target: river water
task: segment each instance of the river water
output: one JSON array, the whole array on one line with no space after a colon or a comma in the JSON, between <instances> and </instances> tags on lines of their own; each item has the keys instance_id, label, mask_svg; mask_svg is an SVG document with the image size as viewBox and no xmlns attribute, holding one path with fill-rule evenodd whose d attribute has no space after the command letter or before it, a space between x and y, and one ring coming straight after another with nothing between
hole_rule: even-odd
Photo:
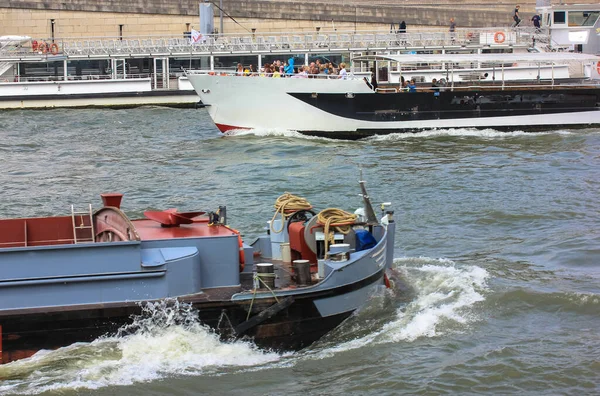
<instances>
[{"instance_id":1,"label":"river water","mask_svg":"<svg viewBox=\"0 0 600 396\"><path fill-rule=\"evenodd\" d=\"M184 305L177 309L157 306L138 319L140 332L124 337L109 335L90 344L77 344L55 351L43 351L29 359L0 366L0 394L122 395L261 394L275 395L416 394L599 394L600 386L600 129L554 131L545 133L501 133L490 130L441 130L408 135L394 135L358 141L337 141L274 131L254 131L221 136L204 110L148 107L124 110L82 110L12 111L0 113L0 216L5 217L69 214L71 204L83 209L91 202L98 208L100 192L124 192L123 209L135 218L148 209L213 210L226 203L230 223L249 237L261 233L279 195L287 191L307 198L316 208L337 207L352 210L360 206L357 183L360 167L374 202L392 201L397 225L394 262L411 290L406 296L380 291L363 309L318 344L298 353L279 354L258 349L248 342L223 343L194 320L174 326L174 318L194 316Z\"/></svg>"}]
</instances>

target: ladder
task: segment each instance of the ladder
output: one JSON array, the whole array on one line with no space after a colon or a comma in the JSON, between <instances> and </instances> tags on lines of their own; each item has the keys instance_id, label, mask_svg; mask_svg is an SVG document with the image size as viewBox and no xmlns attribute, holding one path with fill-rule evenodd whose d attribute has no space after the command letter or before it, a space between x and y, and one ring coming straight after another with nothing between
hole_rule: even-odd
<instances>
[{"instance_id":1,"label":"ladder","mask_svg":"<svg viewBox=\"0 0 600 396\"><path fill-rule=\"evenodd\" d=\"M95 235L93 223L92 206L93 205L89 204L88 211L76 212L73 205L71 205L71 209L73 229L73 238L74 244L90 242L95 242ZM82 231L78 235L78 231Z\"/></svg>"}]
</instances>

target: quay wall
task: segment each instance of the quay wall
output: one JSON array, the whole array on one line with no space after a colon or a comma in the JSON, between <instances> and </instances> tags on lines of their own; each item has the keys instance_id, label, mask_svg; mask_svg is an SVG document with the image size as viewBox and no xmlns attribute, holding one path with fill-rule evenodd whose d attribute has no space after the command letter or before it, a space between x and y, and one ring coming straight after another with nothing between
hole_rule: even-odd
<instances>
[{"instance_id":1,"label":"quay wall","mask_svg":"<svg viewBox=\"0 0 600 396\"><path fill-rule=\"evenodd\" d=\"M314 32L317 27L324 31L389 30L391 22L397 26L401 20L407 21L408 31L414 29L447 29L449 19L455 17L458 28L509 26L512 22L510 16L514 8L514 2L505 0L495 1L485 0L477 3L472 0L442 0L414 5L401 4L392 0L378 0L367 4L357 0L351 0L341 3L312 0L301 1L283 0L222 0L223 8L237 23L227 16L223 18L223 33L248 34L254 28L257 34L280 32L290 33L308 31ZM52 0L5 0L0 3L0 35L25 35L37 38L51 38L53 24L55 37L118 37L154 35L179 36L193 28L199 29L198 1L182 0L177 2L164 0L74 0L63 2ZM535 6L535 0L520 1L522 18L526 21L532 16ZM219 10L215 8L214 28L220 29ZM578 3L592 3L596 0L578 0Z\"/></svg>"}]
</instances>

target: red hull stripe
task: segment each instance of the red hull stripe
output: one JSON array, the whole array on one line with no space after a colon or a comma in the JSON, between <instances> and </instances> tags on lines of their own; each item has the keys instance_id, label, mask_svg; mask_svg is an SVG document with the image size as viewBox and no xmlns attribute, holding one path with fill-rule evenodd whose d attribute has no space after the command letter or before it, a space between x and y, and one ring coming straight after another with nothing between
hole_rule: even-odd
<instances>
[{"instance_id":1,"label":"red hull stripe","mask_svg":"<svg viewBox=\"0 0 600 396\"><path fill-rule=\"evenodd\" d=\"M216 123L217 124L215 124L220 131L224 133L230 130L249 130L250 128L241 127L228 125Z\"/></svg>"}]
</instances>

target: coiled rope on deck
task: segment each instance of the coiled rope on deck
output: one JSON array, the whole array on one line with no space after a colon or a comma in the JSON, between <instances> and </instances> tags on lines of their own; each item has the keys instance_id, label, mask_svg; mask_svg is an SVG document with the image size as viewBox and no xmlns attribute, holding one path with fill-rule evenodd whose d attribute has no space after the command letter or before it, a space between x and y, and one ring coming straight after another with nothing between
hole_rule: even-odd
<instances>
[{"instance_id":1,"label":"coiled rope on deck","mask_svg":"<svg viewBox=\"0 0 600 396\"><path fill-rule=\"evenodd\" d=\"M274 205L276 211L271 221L271 225L270 227L272 232L277 233L282 232L285 224L285 219L291 214L300 210L308 210L312 209L312 205L304 198L296 196L288 192L286 192L277 199ZM279 230L273 229L274 221L278 214L281 214L282 220L282 224Z\"/></svg>"},{"instance_id":2,"label":"coiled rope on deck","mask_svg":"<svg viewBox=\"0 0 600 396\"><path fill-rule=\"evenodd\" d=\"M328 252L329 244L334 242L334 233L337 232L344 234L348 234L352 229L353 224L355 223L358 216L340 209L334 208L329 208L321 211L317 216L317 224L324 226L325 244L325 252Z\"/></svg>"}]
</instances>

